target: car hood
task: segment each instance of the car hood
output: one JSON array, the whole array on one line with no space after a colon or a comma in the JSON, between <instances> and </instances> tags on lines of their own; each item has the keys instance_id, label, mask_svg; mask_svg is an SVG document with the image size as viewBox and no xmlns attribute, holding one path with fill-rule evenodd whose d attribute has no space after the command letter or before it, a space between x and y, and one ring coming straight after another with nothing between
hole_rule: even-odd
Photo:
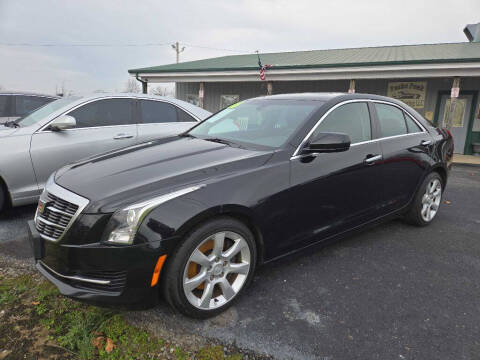
<instances>
[{"instance_id":1,"label":"car hood","mask_svg":"<svg viewBox=\"0 0 480 360\"><path fill-rule=\"evenodd\" d=\"M14 133L18 130L17 128L13 128L7 127L2 125L0 125L0 137L3 137L8 136Z\"/></svg>"},{"instance_id":2,"label":"car hood","mask_svg":"<svg viewBox=\"0 0 480 360\"><path fill-rule=\"evenodd\" d=\"M202 183L209 184L220 178L229 174L259 166L269 159L273 151L261 151L232 147L222 144L194 138L175 137L168 139L163 139L133 146L81 161L67 166L56 172L55 179L57 184L81 196L88 198L90 202L84 213L112 212L120 207L166 193L185 186Z\"/></svg>"}]
</instances>

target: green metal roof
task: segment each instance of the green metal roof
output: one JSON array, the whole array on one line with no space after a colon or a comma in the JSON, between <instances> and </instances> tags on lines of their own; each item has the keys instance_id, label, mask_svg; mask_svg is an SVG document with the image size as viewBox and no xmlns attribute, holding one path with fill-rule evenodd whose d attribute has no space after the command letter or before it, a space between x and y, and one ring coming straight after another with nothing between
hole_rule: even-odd
<instances>
[{"instance_id":1,"label":"green metal roof","mask_svg":"<svg viewBox=\"0 0 480 360\"><path fill-rule=\"evenodd\" d=\"M274 65L270 70L283 69L316 68L328 67L351 66L389 65L402 64L438 63L459 62L480 62L480 43L472 43L464 42L459 43L409 45L341 49L339 49L270 53L260 54L262 63ZM134 69L129 70L129 73L155 73L212 71L253 70L258 69L258 61L256 53L255 54L237 55L219 57L181 63Z\"/></svg>"}]
</instances>

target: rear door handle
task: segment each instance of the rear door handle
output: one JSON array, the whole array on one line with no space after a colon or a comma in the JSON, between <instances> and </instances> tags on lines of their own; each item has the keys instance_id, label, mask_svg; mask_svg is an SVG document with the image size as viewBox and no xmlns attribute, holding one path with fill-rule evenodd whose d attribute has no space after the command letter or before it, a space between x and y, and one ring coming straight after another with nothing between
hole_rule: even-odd
<instances>
[{"instance_id":1,"label":"rear door handle","mask_svg":"<svg viewBox=\"0 0 480 360\"><path fill-rule=\"evenodd\" d=\"M133 135L129 134L118 134L114 136L113 139L117 140L122 139L126 139L133 138Z\"/></svg>"},{"instance_id":2,"label":"rear door handle","mask_svg":"<svg viewBox=\"0 0 480 360\"><path fill-rule=\"evenodd\" d=\"M380 154L376 155L367 155L367 156L364 161L367 165L371 165L375 163L377 161L382 159L384 157Z\"/></svg>"},{"instance_id":3,"label":"rear door handle","mask_svg":"<svg viewBox=\"0 0 480 360\"><path fill-rule=\"evenodd\" d=\"M420 145L423 146L427 146L432 144L432 141L430 140L422 140Z\"/></svg>"}]
</instances>

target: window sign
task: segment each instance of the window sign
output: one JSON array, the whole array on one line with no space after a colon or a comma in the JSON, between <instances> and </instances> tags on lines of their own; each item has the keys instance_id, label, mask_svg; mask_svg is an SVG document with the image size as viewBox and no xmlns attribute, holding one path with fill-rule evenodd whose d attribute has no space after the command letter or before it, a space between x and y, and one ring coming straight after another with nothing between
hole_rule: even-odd
<instances>
[{"instance_id":1,"label":"window sign","mask_svg":"<svg viewBox=\"0 0 480 360\"><path fill-rule=\"evenodd\" d=\"M417 109L424 108L425 104L426 88L427 82L389 82L388 87L387 96L400 100L406 104L412 107Z\"/></svg>"},{"instance_id":2,"label":"window sign","mask_svg":"<svg viewBox=\"0 0 480 360\"><path fill-rule=\"evenodd\" d=\"M220 102L220 108L222 109L227 107L238 102L239 100L239 95L221 95Z\"/></svg>"},{"instance_id":3,"label":"window sign","mask_svg":"<svg viewBox=\"0 0 480 360\"><path fill-rule=\"evenodd\" d=\"M453 118L451 123L453 128L454 127L463 127L464 125L465 112L467 103L467 99L457 99L454 111ZM447 126L446 125L447 120L450 115L451 99L448 99L446 103L445 108L443 120L443 126Z\"/></svg>"}]
</instances>

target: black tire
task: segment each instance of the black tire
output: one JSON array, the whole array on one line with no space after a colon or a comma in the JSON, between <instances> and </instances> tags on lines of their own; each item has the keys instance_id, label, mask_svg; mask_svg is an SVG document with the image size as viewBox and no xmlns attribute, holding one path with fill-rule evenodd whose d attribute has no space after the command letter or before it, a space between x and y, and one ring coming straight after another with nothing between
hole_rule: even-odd
<instances>
[{"instance_id":1,"label":"black tire","mask_svg":"<svg viewBox=\"0 0 480 360\"><path fill-rule=\"evenodd\" d=\"M426 226L430 224L436 217L435 215L430 221L426 221L422 216L422 210L423 206L422 201L424 195L427 187L432 181L437 180L441 183L440 205L441 203L441 197L444 189L443 180L441 176L436 172L432 172L426 176L422 184L419 188L405 217L405 221L411 225L420 226Z\"/></svg>"},{"instance_id":2,"label":"black tire","mask_svg":"<svg viewBox=\"0 0 480 360\"><path fill-rule=\"evenodd\" d=\"M186 235L183 241L173 253L169 255L166 265L165 272L162 277L161 290L166 301L176 310L188 316L196 318L206 318L215 316L229 308L241 295L249 285L253 277L257 256L254 236L247 226L239 221L229 217L220 217L199 225ZM201 243L210 236L216 233L225 231L234 232L242 236L247 243L250 254L250 266L248 274L245 281L240 289L232 299L225 304L210 310L206 310L200 309L192 305L187 298L183 286L183 279L184 271L188 263L190 256Z\"/></svg>"}]
</instances>

